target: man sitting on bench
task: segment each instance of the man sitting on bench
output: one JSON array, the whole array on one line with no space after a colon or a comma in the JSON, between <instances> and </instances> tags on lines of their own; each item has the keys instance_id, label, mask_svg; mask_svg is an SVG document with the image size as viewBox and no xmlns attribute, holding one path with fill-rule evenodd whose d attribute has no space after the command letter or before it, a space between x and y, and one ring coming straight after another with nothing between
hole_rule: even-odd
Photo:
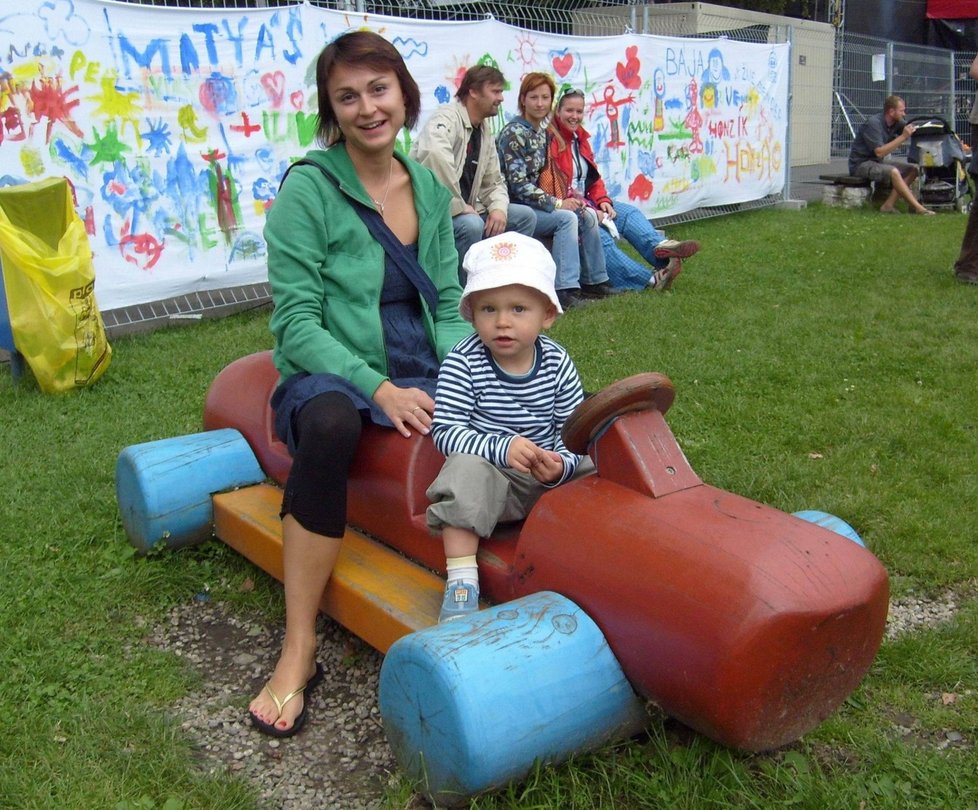
<instances>
[{"instance_id":1,"label":"man sitting on bench","mask_svg":"<svg viewBox=\"0 0 978 810\"><path fill-rule=\"evenodd\" d=\"M889 155L906 142L917 128L912 124L905 124L906 106L903 99L896 95L885 98L883 112L867 119L861 126L851 147L849 158L849 171L851 175L891 185L891 191L879 210L884 213L898 213L894 205L898 195L907 201L911 213L930 215L936 213L926 208L915 198L909 186L918 176L917 168L909 164L889 159Z\"/></svg>"}]
</instances>

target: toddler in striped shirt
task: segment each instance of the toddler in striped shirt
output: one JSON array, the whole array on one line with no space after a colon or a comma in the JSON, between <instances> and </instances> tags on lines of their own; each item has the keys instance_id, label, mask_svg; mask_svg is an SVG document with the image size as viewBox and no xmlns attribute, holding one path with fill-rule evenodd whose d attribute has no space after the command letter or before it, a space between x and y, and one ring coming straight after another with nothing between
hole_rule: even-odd
<instances>
[{"instance_id":1,"label":"toddler in striped shirt","mask_svg":"<svg viewBox=\"0 0 978 810\"><path fill-rule=\"evenodd\" d=\"M478 242L469 249L463 261L467 281L458 307L463 317L473 323L476 332L460 341L444 359L439 372L431 434L437 448L447 457L441 471L426 493L431 503L426 512L428 528L442 535L447 561L447 584L439 622L458 619L478 610L479 584L476 556L480 538L490 536L497 523L524 519L544 491L593 470L590 460L567 450L560 435L564 423L584 397L578 372L565 349L541 332L552 325L562 311L554 286L556 268L550 253L538 240L509 231Z\"/></svg>"}]
</instances>

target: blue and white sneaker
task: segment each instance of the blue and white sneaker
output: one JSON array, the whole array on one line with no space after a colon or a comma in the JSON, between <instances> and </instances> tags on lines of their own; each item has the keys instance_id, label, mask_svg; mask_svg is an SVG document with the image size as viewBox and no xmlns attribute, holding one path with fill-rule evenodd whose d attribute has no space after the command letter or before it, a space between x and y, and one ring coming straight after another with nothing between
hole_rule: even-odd
<instances>
[{"instance_id":1,"label":"blue and white sneaker","mask_svg":"<svg viewBox=\"0 0 978 810\"><path fill-rule=\"evenodd\" d=\"M444 597L438 620L439 624L472 615L479 610L479 590L476 585L462 580L452 580L447 583Z\"/></svg>"}]
</instances>

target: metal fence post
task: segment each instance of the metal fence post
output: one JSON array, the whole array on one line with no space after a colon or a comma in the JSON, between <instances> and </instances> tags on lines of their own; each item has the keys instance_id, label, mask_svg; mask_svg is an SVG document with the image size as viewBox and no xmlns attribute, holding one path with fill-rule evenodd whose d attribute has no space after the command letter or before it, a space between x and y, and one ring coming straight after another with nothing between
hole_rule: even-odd
<instances>
[{"instance_id":1,"label":"metal fence post","mask_svg":"<svg viewBox=\"0 0 978 810\"><path fill-rule=\"evenodd\" d=\"M950 89L946 119L952 128L956 128L955 119L955 112L957 108L956 97L955 57L954 51L948 51L948 64L949 80L948 85Z\"/></svg>"},{"instance_id":2,"label":"metal fence post","mask_svg":"<svg viewBox=\"0 0 978 810\"><path fill-rule=\"evenodd\" d=\"M778 26L786 32L786 36L782 35L789 46L788 73L788 88L786 133L784 154L785 174L785 183L782 195L785 200L790 199L791 183L791 139L792 123L794 114L793 105L794 100L793 81L795 54L794 45L794 29L790 26Z\"/></svg>"},{"instance_id":3,"label":"metal fence post","mask_svg":"<svg viewBox=\"0 0 978 810\"><path fill-rule=\"evenodd\" d=\"M886 75L884 84L885 88L885 96L888 97L893 94L894 50L894 42L887 42L885 51L886 55L885 64Z\"/></svg>"}]
</instances>

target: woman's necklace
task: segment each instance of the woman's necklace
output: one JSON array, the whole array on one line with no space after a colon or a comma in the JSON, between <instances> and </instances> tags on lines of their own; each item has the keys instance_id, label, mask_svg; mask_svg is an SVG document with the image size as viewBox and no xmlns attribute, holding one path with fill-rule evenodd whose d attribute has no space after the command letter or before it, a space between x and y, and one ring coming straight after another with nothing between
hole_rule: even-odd
<instances>
[{"instance_id":1,"label":"woman's necklace","mask_svg":"<svg viewBox=\"0 0 978 810\"><path fill-rule=\"evenodd\" d=\"M391 187L392 173L394 163L394 159L392 156L391 160L385 192L382 199L378 200L371 196L372 201L381 215L384 216L385 207Z\"/></svg>"}]
</instances>

